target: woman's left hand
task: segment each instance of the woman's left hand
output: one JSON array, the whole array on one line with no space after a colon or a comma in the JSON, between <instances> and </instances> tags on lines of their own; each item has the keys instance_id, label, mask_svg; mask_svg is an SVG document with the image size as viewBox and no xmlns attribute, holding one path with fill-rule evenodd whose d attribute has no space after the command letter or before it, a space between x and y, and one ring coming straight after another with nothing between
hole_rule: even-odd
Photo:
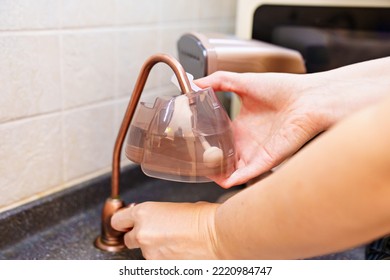
<instances>
[{"instance_id":1,"label":"woman's left hand","mask_svg":"<svg viewBox=\"0 0 390 280\"><path fill-rule=\"evenodd\" d=\"M143 255L146 259L218 259L216 234L215 229L215 214L219 204L203 202L193 203L146 202L122 209L113 215L111 222L114 229L121 231L127 232L124 237L125 245L130 249L137 248L141 248Z\"/></svg>"}]
</instances>

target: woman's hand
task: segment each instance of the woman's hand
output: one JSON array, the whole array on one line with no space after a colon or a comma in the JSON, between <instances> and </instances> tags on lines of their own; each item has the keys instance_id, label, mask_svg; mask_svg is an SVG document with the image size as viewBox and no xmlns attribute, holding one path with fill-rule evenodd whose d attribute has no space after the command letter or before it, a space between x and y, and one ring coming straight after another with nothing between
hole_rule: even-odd
<instances>
[{"instance_id":1,"label":"woman's hand","mask_svg":"<svg viewBox=\"0 0 390 280\"><path fill-rule=\"evenodd\" d=\"M217 259L218 257L214 218L218 204L202 202L192 203L145 202L119 210L116 214L114 214L111 222L114 229L121 231L128 231L124 237L125 245L129 248L141 248L143 255L146 259Z\"/></svg>"},{"instance_id":2,"label":"woman's hand","mask_svg":"<svg viewBox=\"0 0 390 280\"><path fill-rule=\"evenodd\" d=\"M236 93L241 99L241 110L233 122L233 130L237 149L239 157L238 168L229 178L215 181L220 185L226 188L243 183L273 168L292 155L308 141L327 127L330 121L323 112L326 108L321 96L308 94L306 88L310 82L309 75L305 75L305 80L301 79L300 75L296 75L277 73L264 73L260 74L250 73L241 74L226 72L217 72L207 77L195 81L201 87L211 87L216 91L227 91Z\"/></svg>"},{"instance_id":3,"label":"woman's hand","mask_svg":"<svg viewBox=\"0 0 390 280\"><path fill-rule=\"evenodd\" d=\"M226 91L236 93L241 98L241 108L239 114L233 121L233 127L239 158L238 169L229 178L215 181L226 188L243 183L277 166L300 149L304 144L315 136L346 116L354 112L374 104L389 95L390 79L386 76L390 69L390 57L359 63L323 72L311 74L261 73L242 73L218 72L194 82L202 88L211 87L216 91Z\"/></svg>"}]
</instances>

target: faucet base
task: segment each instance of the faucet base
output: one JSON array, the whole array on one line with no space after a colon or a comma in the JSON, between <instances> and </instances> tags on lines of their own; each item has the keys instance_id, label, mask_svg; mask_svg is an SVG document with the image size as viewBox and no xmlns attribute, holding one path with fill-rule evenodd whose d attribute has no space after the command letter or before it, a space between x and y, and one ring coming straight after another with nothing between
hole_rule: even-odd
<instances>
[{"instance_id":1,"label":"faucet base","mask_svg":"<svg viewBox=\"0 0 390 280\"><path fill-rule=\"evenodd\" d=\"M113 252L115 253L123 251L127 249L123 242L116 240L113 242L108 242L104 240L103 240L102 236L98 236L95 240L94 245L99 249L104 251Z\"/></svg>"},{"instance_id":2,"label":"faucet base","mask_svg":"<svg viewBox=\"0 0 390 280\"><path fill-rule=\"evenodd\" d=\"M125 250L126 248L124 244L123 237L125 233L116 230L111 227L111 218L114 213L125 206L124 202L118 198L108 198L105 203L103 208L102 217L102 224L101 235L96 239L94 243L96 247L104 251L117 252Z\"/></svg>"}]
</instances>

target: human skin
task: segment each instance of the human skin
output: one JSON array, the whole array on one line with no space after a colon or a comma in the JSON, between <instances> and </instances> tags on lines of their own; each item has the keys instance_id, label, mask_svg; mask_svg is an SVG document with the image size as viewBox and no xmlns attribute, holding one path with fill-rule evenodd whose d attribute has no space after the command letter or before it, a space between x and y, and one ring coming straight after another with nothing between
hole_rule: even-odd
<instances>
[{"instance_id":1,"label":"human skin","mask_svg":"<svg viewBox=\"0 0 390 280\"><path fill-rule=\"evenodd\" d=\"M305 258L342 250L373 240L390 232L390 150L388 146L390 139L390 100L361 112L332 129L311 143L270 176L237 194L222 204L204 203L173 203L147 202L119 211L112 219L112 226L120 231L134 228L125 235L125 243L130 248L141 248L145 258L152 259L287 259Z\"/></svg>"},{"instance_id":2,"label":"human skin","mask_svg":"<svg viewBox=\"0 0 390 280\"><path fill-rule=\"evenodd\" d=\"M216 91L228 91L236 93L240 97L242 105L240 112L233 122L234 135L239 157L237 169L230 177L223 179L216 179L216 183L225 188L244 183L278 165L298 151L305 143L337 122L352 113L377 102L382 98L389 95L390 80L387 75L390 71L390 57L356 64L325 72L301 75L278 73L246 73L242 74L226 72L218 72L207 77L194 81L201 87L211 86Z\"/></svg>"},{"instance_id":3,"label":"human skin","mask_svg":"<svg viewBox=\"0 0 390 280\"><path fill-rule=\"evenodd\" d=\"M341 95L342 103L329 95L329 87L307 82L295 87L305 92L310 89L308 96L315 99L313 94L319 94L325 109L319 114L329 123L320 129L326 131L299 151L288 152L289 159L270 176L245 189L222 204L208 203L178 203L148 202L118 211L112 218L112 226L118 230L125 231L125 244L130 248L141 248L146 259L293 259L310 257L343 250L371 241L390 232L390 150L388 146L390 139L390 99L384 99L383 95L390 93L389 79L383 80L383 72L389 73L389 59L362 64L319 74L317 83L340 79L339 84L332 84L332 92L337 90ZM259 133L247 138L242 133L236 140L247 153L255 151L256 146L244 147L245 143L250 144L254 136L263 137ZM251 157L244 157L242 178L251 178L254 173L245 166L260 163ZM316 74L287 77L296 81L306 81L300 77L315 79ZM241 112L247 118L256 118L255 108L247 113ZM243 102L243 108L250 107L250 102ZM244 129L244 122L234 128ZM367 98L367 90L373 99ZM336 125L332 125L340 119L344 119ZM272 74L270 79L280 75ZM346 102L353 95L353 101ZM282 131L270 129L275 133ZM277 122L276 116L271 121ZM282 128L286 123L280 122Z\"/></svg>"},{"instance_id":4,"label":"human skin","mask_svg":"<svg viewBox=\"0 0 390 280\"><path fill-rule=\"evenodd\" d=\"M215 216L215 235L218 241L216 253L219 258L241 258L294 259L316 256L347 249L367 242L390 233L390 150L388 146L390 139L390 100L363 111L344 121L314 141L293 157L274 174L235 196L217 208Z\"/></svg>"}]
</instances>

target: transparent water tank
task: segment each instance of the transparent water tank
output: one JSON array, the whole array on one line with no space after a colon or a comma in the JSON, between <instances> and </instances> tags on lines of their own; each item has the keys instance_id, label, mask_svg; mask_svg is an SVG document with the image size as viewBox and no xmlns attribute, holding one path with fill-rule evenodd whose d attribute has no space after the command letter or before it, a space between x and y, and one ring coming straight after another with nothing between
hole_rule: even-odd
<instances>
[{"instance_id":1,"label":"transparent water tank","mask_svg":"<svg viewBox=\"0 0 390 280\"><path fill-rule=\"evenodd\" d=\"M130 127L125 150L127 157L132 161L139 164L146 175L162 179L183 182L207 182L215 179L228 177L236 168L236 151L233 139L231 121L225 110L211 88L207 88L187 94L170 97L158 97L153 104L141 102L138 107Z\"/></svg>"}]
</instances>

